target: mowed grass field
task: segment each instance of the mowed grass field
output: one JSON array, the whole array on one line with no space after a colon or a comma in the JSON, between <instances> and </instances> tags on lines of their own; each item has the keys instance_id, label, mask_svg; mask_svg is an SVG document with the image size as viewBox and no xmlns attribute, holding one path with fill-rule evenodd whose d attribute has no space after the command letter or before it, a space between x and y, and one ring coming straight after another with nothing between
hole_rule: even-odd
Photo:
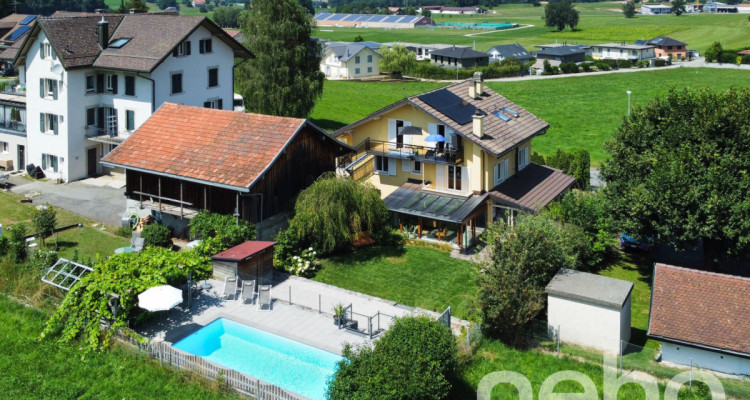
<instances>
[{"instance_id":1,"label":"mowed grass field","mask_svg":"<svg viewBox=\"0 0 750 400\"><path fill-rule=\"evenodd\" d=\"M656 97L667 93L670 88L710 88L714 90L723 90L745 86L750 82L750 71L744 70L701 68L678 68L665 70L652 69L635 72L598 75L583 74L566 78L517 81L487 82L487 86L548 122L552 125L545 135L535 138L532 144L534 150L544 155L554 153L559 147L565 150L586 149L591 153L592 163L597 166L608 157L602 146L613 133L627 114L627 90L632 91L631 100L633 107L645 105ZM333 130L358 120L375 111L405 97L441 87L448 83L426 82L399 82L393 83L367 82L326 81L323 95L311 115L311 119L324 129Z\"/></svg>"},{"instance_id":2,"label":"mowed grass field","mask_svg":"<svg viewBox=\"0 0 750 400\"><path fill-rule=\"evenodd\" d=\"M604 2L600 3L578 3L574 5L580 14L579 24L576 31L557 32L545 27L542 18L545 7L534 7L529 4L511 4L498 6L487 14L472 16L462 16L434 15L435 22L508 22L534 26L528 28L487 32L483 31L443 29L439 28L393 29L319 27L314 36L325 39L351 41L359 34L366 40L378 42L392 42L441 43L472 46L482 52L498 44L519 43L531 50L535 45L558 42L589 44L612 42L629 42L665 35L688 43L689 48L704 52L713 41L720 41L724 47L737 48L750 45L747 40L750 35L750 23L745 15L715 15L709 14L676 16L672 15L645 16L639 15L629 20L622 15L620 2Z\"/></svg>"}]
</instances>

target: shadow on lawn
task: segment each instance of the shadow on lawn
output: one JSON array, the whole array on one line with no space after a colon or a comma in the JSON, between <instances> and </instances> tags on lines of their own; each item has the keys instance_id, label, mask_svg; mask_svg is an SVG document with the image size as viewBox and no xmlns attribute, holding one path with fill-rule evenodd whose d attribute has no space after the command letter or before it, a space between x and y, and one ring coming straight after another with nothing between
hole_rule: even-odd
<instances>
[{"instance_id":1,"label":"shadow on lawn","mask_svg":"<svg viewBox=\"0 0 750 400\"><path fill-rule=\"evenodd\" d=\"M360 263L379 258L387 258L392 257L396 258L401 257L406 253L404 246L370 246L361 248L346 254L334 255L329 258L336 263L345 264Z\"/></svg>"},{"instance_id":2,"label":"shadow on lawn","mask_svg":"<svg viewBox=\"0 0 750 400\"><path fill-rule=\"evenodd\" d=\"M336 121L327 119L317 119L313 118L311 120L314 124L323 129L330 132L334 131L346 125L340 121Z\"/></svg>"}]
</instances>

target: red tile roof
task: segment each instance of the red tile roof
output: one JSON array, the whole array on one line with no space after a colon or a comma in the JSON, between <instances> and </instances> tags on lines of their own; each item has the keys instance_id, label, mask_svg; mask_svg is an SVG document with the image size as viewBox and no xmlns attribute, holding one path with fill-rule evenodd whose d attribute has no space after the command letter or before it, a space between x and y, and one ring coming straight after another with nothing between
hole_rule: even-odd
<instances>
[{"instance_id":1,"label":"red tile roof","mask_svg":"<svg viewBox=\"0 0 750 400\"><path fill-rule=\"evenodd\" d=\"M211 257L216 260L241 261L251 256L275 245L277 242L267 241L247 241L217 254Z\"/></svg>"},{"instance_id":2,"label":"red tile roof","mask_svg":"<svg viewBox=\"0 0 750 400\"><path fill-rule=\"evenodd\" d=\"M255 114L195 107L165 103L134 133L101 161L112 165L198 180L205 183L242 188L249 188L272 165L274 160L307 122L303 119Z\"/></svg>"},{"instance_id":3,"label":"red tile roof","mask_svg":"<svg viewBox=\"0 0 750 400\"><path fill-rule=\"evenodd\" d=\"M750 278L727 275L684 268L663 264L655 264L648 335L660 340L683 342L726 352L750 355L750 286Z\"/></svg>"}]
</instances>

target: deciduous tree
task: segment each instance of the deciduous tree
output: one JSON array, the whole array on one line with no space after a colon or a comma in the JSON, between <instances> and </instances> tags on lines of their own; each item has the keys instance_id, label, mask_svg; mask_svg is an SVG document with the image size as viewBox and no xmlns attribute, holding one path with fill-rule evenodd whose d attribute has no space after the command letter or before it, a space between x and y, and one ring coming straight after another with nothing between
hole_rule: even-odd
<instances>
[{"instance_id":1,"label":"deciduous tree","mask_svg":"<svg viewBox=\"0 0 750 400\"><path fill-rule=\"evenodd\" d=\"M677 16L679 16L686 12L686 1L684 0L672 0L671 5L671 12Z\"/></svg>"},{"instance_id":2,"label":"deciduous tree","mask_svg":"<svg viewBox=\"0 0 750 400\"><path fill-rule=\"evenodd\" d=\"M551 2L545 6L545 14L542 18L545 22L545 26L555 28L559 31L563 31L567 25L571 30L575 30L579 20L579 14L577 10L575 10L572 0L564 0L557 2Z\"/></svg>"},{"instance_id":3,"label":"deciduous tree","mask_svg":"<svg viewBox=\"0 0 750 400\"><path fill-rule=\"evenodd\" d=\"M46 237L51 236L54 231L56 220L56 212L53 207L47 205L39 209L34 209L31 220L37 235L39 236L43 244Z\"/></svg>"},{"instance_id":4,"label":"deciduous tree","mask_svg":"<svg viewBox=\"0 0 750 400\"><path fill-rule=\"evenodd\" d=\"M256 57L238 66L236 74L236 88L244 97L249 111L265 114L287 116L303 118L308 116L323 90L324 74L320 71L321 49L317 41L311 38L313 26L312 18L296 0L255 0L251 11L243 13L241 25L248 47Z\"/></svg>"},{"instance_id":5,"label":"deciduous tree","mask_svg":"<svg viewBox=\"0 0 750 400\"><path fill-rule=\"evenodd\" d=\"M633 18L635 15L636 11L635 2L631 0L632 1L627 1L623 3L622 8L623 13L626 18Z\"/></svg>"},{"instance_id":6,"label":"deciduous tree","mask_svg":"<svg viewBox=\"0 0 750 400\"><path fill-rule=\"evenodd\" d=\"M409 72L417 63L415 54L411 52L402 45L394 45L391 49L385 48L381 50L382 57L380 63L380 70L393 75L401 75Z\"/></svg>"}]
</instances>

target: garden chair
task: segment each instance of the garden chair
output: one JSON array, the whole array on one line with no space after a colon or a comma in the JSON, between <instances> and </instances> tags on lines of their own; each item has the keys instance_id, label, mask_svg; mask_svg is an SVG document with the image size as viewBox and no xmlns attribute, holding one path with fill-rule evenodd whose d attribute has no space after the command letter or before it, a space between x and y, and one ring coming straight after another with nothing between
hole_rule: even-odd
<instances>
[{"instance_id":1,"label":"garden chair","mask_svg":"<svg viewBox=\"0 0 750 400\"><path fill-rule=\"evenodd\" d=\"M271 311L271 285L258 285L258 310L263 311Z\"/></svg>"},{"instance_id":2,"label":"garden chair","mask_svg":"<svg viewBox=\"0 0 750 400\"><path fill-rule=\"evenodd\" d=\"M250 300L251 304L254 302L255 294L255 280L242 280L242 287L240 297L244 304L246 300Z\"/></svg>"},{"instance_id":3,"label":"garden chair","mask_svg":"<svg viewBox=\"0 0 750 400\"><path fill-rule=\"evenodd\" d=\"M445 229L439 230L436 232L436 236L439 241L445 240L444 239L447 232L447 228L443 228Z\"/></svg>"},{"instance_id":4,"label":"garden chair","mask_svg":"<svg viewBox=\"0 0 750 400\"><path fill-rule=\"evenodd\" d=\"M225 300L231 295L236 301L236 295L238 282L237 281L237 277L226 277L224 286L223 295Z\"/></svg>"}]
</instances>

